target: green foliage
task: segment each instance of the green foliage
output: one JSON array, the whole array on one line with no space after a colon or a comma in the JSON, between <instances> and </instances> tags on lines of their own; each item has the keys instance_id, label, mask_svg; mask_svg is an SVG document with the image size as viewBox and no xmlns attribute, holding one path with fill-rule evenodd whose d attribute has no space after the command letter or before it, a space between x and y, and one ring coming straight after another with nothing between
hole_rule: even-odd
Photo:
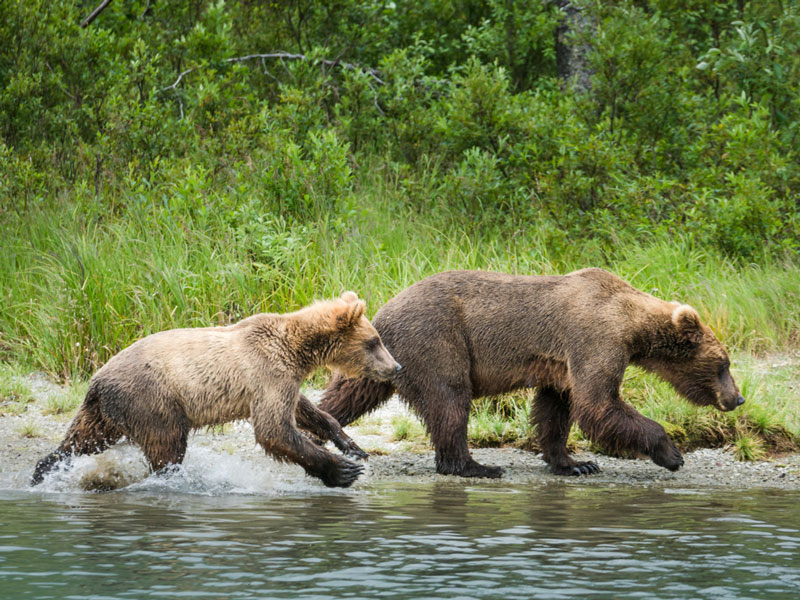
<instances>
[{"instance_id":1,"label":"green foliage","mask_svg":"<svg viewBox=\"0 0 800 600\"><path fill-rule=\"evenodd\" d=\"M88 387L88 382L77 382L60 393L52 394L48 397L42 410L42 414L47 415L65 415L70 416L79 406L82 402L86 394Z\"/></svg>"},{"instance_id":2,"label":"green foliage","mask_svg":"<svg viewBox=\"0 0 800 600\"><path fill-rule=\"evenodd\" d=\"M531 433L530 416L530 398L513 394L492 398L482 398L473 402L467 434L470 444L480 447L490 447L511 444L518 442L525 444L530 442Z\"/></svg>"},{"instance_id":3,"label":"green foliage","mask_svg":"<svg viewBox=\"0 0 800 600\"><path fill-rule=\"evenodd\" d=\"M395 441L412 441L419 442L425 440L425 431L422 425L415 417L408 415L394 416L391 421L393 433L393 437Z\"/></svg>"},{"instance_id":4,"label":"green foliage","mask_svg":"<svg viewBox=\"0 0 800 600\"><path fill-rule=\"evenodd\" d=\"M349 288L366 295L373 310L399 290L428 274L450 268L485 268L524 273L555 273L591 265L610 266L639 285L694 303L730 346L761 351L797 343L798 277L800 165L797 154L800 111L800 14L795 3L676 0L585 4L590 27L570 43L588 47L593 89L580 95L556 80L555 31L565 17L554 3L482 0L371 3L363 1L267 3L209 0L111 3L87 29L78 26L88 8L81 2L0 3L0 230L5 244L0 260L0 359L28 363L66 378L88 375L121 348L147 333L171 327L227 323L258 310L287 310Z\"/></svg>"},{"instance_id":5,"label":"green foliage","mask_svg":"<svg viewBox=\"0 0 800 600\"><path fill-rule=\"evenodd\" d=\"M0 417L7 415L16 415L20 414L26 410L28 405L34 400L30 387L25 380L23 374L19 369L2 364L0 364Z\"/></svg>"},{"instance_id":6,"label":"green foliage","mask_svg":"<svg viewBox=\"0 0 800 600\"><path fill-rule=\"evenodd\" d=\"M30 438L34 438L41 437L43 434L38 424L34 420L29 419L29 420L24 421L18 426L16 431L21 437Z\"/></svg>"}]
</instances>

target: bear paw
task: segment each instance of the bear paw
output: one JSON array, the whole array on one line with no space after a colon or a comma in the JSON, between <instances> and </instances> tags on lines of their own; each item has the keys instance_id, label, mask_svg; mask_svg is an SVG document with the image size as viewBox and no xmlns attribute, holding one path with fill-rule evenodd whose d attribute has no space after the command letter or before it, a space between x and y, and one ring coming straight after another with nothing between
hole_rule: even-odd
<instances>
[{"instance_id":1,"label":"bear paw","mask_svg":"<svg viewBox=\"0 0 800 600\"><path fill-rule=\"evenodd\" d=\"M368 459L369 455L362 449L351 439L339 446L340 451L345 455L351 458L359 459L364 460Z\"/></svg>"},{"instance_id":2,"label":"bear paw","mask_svg":"<svg viewBox=\"0 0 800 600\"><path fill-rule=\"evenodd\" d=\"M364 466L344 459L338 459L320 478L327 487L348 487L364 472Z\"/></svg>"},{"instance_id":3,"label":"bear paw","mask_svg":"<svg viewBox=\"0 0 800 600\"><path fill-rule=\"evenodd\" d=\"M457 475L463 477L488 478L499 478L504 474L504 469L500 467L488 466L483 465L471 459L461 466L451 466L449 469L447 465L438 465L437 470L440 474L451 475Z\"/></svg>"},{"instance_id":4,"label":"bear paw","mask_svg":"<svg viewBox=\"0 0 800 600\"><path fill-rule=\"evenodd\" d=\"M577 462L573 461L571 464L558 466L554 465L551 466L551 472L556 475L575 476L588 475L600 472L600 468L598 464L592 461L587 461Z\"/></svg>"},{"instance_id":5,"label":"bear paw","mask_svg":"<svg viewBox=\"0 0 800 600\"><path fill-rule=\"evenodd\" d=\"M651 454L651 458L654 463L667 469L674 472L680 469L684 464L684 460L680 452L671 440L665 440L659 444Z\"/></svg>"},{"instance_id":6,"label":"bear paw","mask_svg":"<svg viewBox=\"0 0 800 600\"><path fill-rule=\"evenodd\" d=\"M466 467L459 475L466 477L495 478L500 478L504 472L504 468L493 466L487 466L474 462Z\"/></svg>"}]
</instances>

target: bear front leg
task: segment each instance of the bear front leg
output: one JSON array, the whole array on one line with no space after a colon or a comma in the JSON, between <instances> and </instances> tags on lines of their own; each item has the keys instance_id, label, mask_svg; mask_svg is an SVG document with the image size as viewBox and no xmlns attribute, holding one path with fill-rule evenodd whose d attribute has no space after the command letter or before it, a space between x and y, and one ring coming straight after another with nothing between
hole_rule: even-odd
<instances>
[{"instance_id":1,"label":"bear front leg","mask_svg":"<svg viewBox=\"0 0 800 600\"><path fill-rule=\"evenodd\" d=\"M483 465L477 462L470 454L467 442L467 433L471 398L471 394L465 386L458 388L448 385L441 385L435 393L421 395L412 400L412 404L426 425L435 451L436 472L446 475L455 475L463 477L500 478L504 472L501 467Z\"/></svg>"},{"instance_id":2,"label":"bear front leg","mask_svg":"<svg viewBox=\"0 0 800 600\"><path fill-rule=\"evenodd\" d=\"M295 415L297 424L300 428L305 429L324 440L331 440L342 453L353 458L366 459L369 455L359 447L343 430L339 423L329 414L321 410L301 393Z\"/></svg>"},{"instance_id":3,"label":"bear front leg","mask_svg":"<svg viewBox=\"0 0 800 600\"><path fill-rule=\"evenodd\" d=\"M534 398L533 410L531 414L531 422L536 428L543 458L550 466L552 473L559 475L569 475L576 476L596 473L600 471L599 465L592 461L576 461L570 457L566 445L571 425L569 393L559 391L553 388L544 387L538 389Z\"/></svg>"},{"instance_id":4,"label":"bear front leg","mask_svg":"<svg viewBox=\"0 0 800 600\"><path fill-rule=\"evenodd\" d=\"M658 465L675 472L684 464L683 457L662 426L650 419L643 416L631 406L620 399L617 386L612 389L605 387L600 390L588 390L584 388L573 389L572 398L572 412L583 432L593 441L612 451L632 451L647 455Z\"/></svg>"},{"instance_id":5,"label":"bear front leg","mask_svg":"<svg viewBox=\"0 0 800 600\"><path fill-rule=\"evenodd\" d=\"M294 462L302 467L308 474L318 478L328 487L349 487L363 471L363 466L331 453L313 443L300 433L294 425L295 416L299 402L299 391L294 389L281 392L273 392L251 405L251 414L256 440L266 452L278 460Z\"/></svg>"}]
</instances>

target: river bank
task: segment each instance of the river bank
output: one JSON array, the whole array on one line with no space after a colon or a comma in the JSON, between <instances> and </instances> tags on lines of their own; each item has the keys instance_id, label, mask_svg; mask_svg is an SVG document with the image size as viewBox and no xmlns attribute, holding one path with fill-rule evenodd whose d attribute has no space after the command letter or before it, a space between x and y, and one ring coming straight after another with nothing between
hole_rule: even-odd
<instances>
[{"instance_id":1,"label":"river bank","mask_svg":"<svg viewBox=\"0 0 800 600\"><path fill-rule=\"evenodd\" d=\"M591 476L565 478L550 474L540 454L510 447L473 449L473 455L480 463L504 467L503 482L542 485L566 483L676 487L768 488L800 490L800 454L791 454L754 462L739 462L731 452L721 448L696 450L685 454L685 466L674 474L645 459L622 459L585 452L579 454L581 460L595 460L601 467L601 472ZM41 375L28 378L34 399L21 414L6 414L0 417L0 487L24 488L37 460L52 450L62 438L74 411L59 415L45 414L49 398L64 390ZM374 483L418 481L448 481L454 478L436 474L432 449L427 442L397 441L393 424L398 418L413 420L413 415L395 396L360 426L348 428L348 432L371 456L365 463L365 472L355 484L355 488L367 487ZM266 457L255 443L251 425L244 421L195 432L190 437L188 458L200 453L211 463L231 457L245 470L249 468L264 476L297 481L304 478L298 466L280 464ZM124 443L100 456L83 460L80 486L91 488L120 487L148 477L141 452ZM320 393L312 390L308 394L313 398Z\"/></svg>"}]
</instances>

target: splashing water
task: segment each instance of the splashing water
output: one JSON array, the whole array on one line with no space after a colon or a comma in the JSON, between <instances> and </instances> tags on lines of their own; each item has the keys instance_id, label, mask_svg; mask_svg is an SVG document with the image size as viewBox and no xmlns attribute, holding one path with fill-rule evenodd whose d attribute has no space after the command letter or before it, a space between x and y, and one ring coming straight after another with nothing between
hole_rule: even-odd
<instances>
[{"instance_id":1,"label":"splashing water","mask_svg":"<svg viewBox=\"0 0 800 600\"><path fill-rule=\"evenodd\" d=\"M183 463L160 473L151 473L141 451L129 444L121 444L99 455L74 457L63 463L61 467L48 474L40 485L31 489L37 492L54 492L109 491L123 489L130 492L189 494L212 496L234 494L257 495L277 495L289 493L319 492L327 489L318 481L305 475L301 468L295 465L279 463L265 456L240 456L202 446L189 447ZM28 486L20 484L25 474L18 474L12 487L20 489Z\"/></svg>"}]
</instances>

